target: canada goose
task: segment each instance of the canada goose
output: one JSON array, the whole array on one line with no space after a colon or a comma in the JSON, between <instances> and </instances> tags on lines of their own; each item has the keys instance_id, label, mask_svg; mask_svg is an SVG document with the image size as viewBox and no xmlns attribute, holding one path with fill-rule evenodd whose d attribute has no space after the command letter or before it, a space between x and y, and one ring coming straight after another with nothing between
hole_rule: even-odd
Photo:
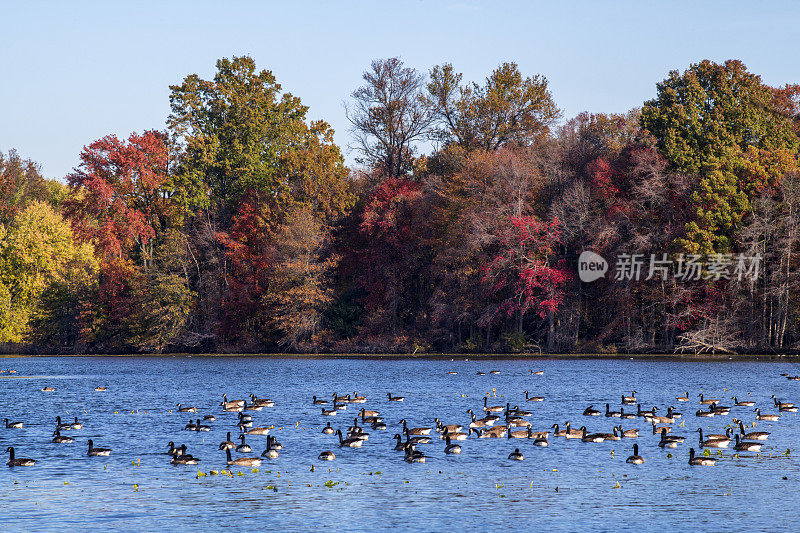
<instances>
[{"instance_id":1,"label":"canada goose","mask_svg":"<svg viewBox=\"0 0 800 533\"><path fill-rule=\"evenodd\" d=\"M374 417L378 417L380 413L378 411L370 410L366 410L362 407L359 411L359 415L362 417L362 421L371 417L376 418ZM370 423L375 420L369 420Z\"/></svg>"},{"instance_id":2,"label":"canada goose","mask_svg":"<svg viewBox=\"0 0 800 533\"><path fill-rule=\"evenodd\" d=\"M772 421L776 421L779 419L779 415L775 414L764 414L762 415L759 408L756 408L755 411L757 415L755 420Z\"/></svg>"},{"instance_id":3,"label":"canada goose","mask_svg":"<svg viewBox=\"0 0 800 533\"><path fill-rule=\"evenodd\" d=\"M387 426L383 421L377 420L373 422L372 421L371 427L372 429L377 430L387 430Z\"/></svg>"},{"instance_id":4,"label":"canada goose","mask_svg":"<svg viewBox=\"0 0 800 533\"><path fill-rule=\"evenodd\" d=\"M565 437L567 433L567 429L559 429L559 428L558 424L553 424L552 428L554 429L553 434L554 437Z\"/></svg>"},{"instance_id":5,"label":"canada goose","mask_svg":"<svg viewBox=\"0 0 800 533\"><path fill-rule=\"evenodd\" d=\"M638 444L633 444L633 454L626 459L626 463L635 464L639 465L645 462L644 458L639 455Z\"/></svg>"},{"instance_id":6,"label":"canada goose","mask_svg":"<svg viewBox=\"0 0 800 533\"><path fill-rule=\"evenodd\" d=\"M696 411L696 413L695 413L697 417L714 417L715 415L716 414L712 411L704 411L701 409Z\"/></svg>"},{"instance_id":7,"label":"canada goose","mask_svg":"<svg viewBox=\"0 0 800 533\"><path fill-rule=\"evenodd\" d=\"M778 402L778 407L780 412L798 412L798 408L792 404L789 404Z\"/></svg>"},{"instance_id":8,"label":"canada goose","mask_svg":"<svg viewBox=\"0 0 800 533\"><path fill-rule=\"evenodd\" d=\"M582 442L586 442L597 443L604 442L605 436L598 433L588 433L588 432L585 426L582 426L581 429L582 434L581 439Z\"/></svg>"},{"instance_id":9,"label":"canada goose","mask_svg":"<svg viewBox=\"0 0 800 533\"><path fill-rule=\"evenodd\" d=\"M405 453L404 460L409 463L422 463L426 462L426 457L423 452L416 450L412 444L407 444L405 447Z\"/></svg>"},{"instance_id":10,"label":"canada goose","mask_svg":"<svg viewBox=\"0 0 800 533\"><path fill-rule=\"evenodd\" d=\"M794 403L782 402L777 399L776 395L772 395L771 398L773 399L775 407L779 407L782 405L786 407L794 407Z\"/></svg>"},{"instance_id":11,"label":"canada goose","mask_svg":"<svg viewBox=\"0 0 800 533\"><path fill-rule=\"evenodd\" d=\"M268 435L267 442L267 446L260 456L274 459L279 457L279 453L273 445L273 441L274 437Z\"/></svg>"},{"instance_id":12,"label":"canada goose","mask_svg":"<svg viewBox=\"0 0 800 533\"><path fill-rule=\"evenodd\" d=\"M513 460L520 461L524 460L524 456L517 447L515 450L509 454L508 459Z\"/></svg>"},{"instance_id":13,"label":"canada goose","mask_svg":"<svg viewBox=\"0 0 800 533\"><path fill-rule=\"evenodd\" d=\"M469 427L472 428L482 428L490 426L494 424L494 421L487 418L480 419L476 419L474 412L470 408L467 412L471 415L471 421Z\"/></svg>"},{"instance_id":14,"label":"canada goose","mask_svg":"<svg viewBox=\"0 0 800 533\"><path fill-rule=\"evenodd\" d=\"M533 445L539 447L545 447L549 446L549 442L546 434L543 436L539 436L534 439Z\"/></svg>"},{"instance_id":15,"label":"canada goose","mask_svg":"<svg viewBox=\"0 0 800 533\"><path fill-rule=\"evenodd\" d=\"M518 417L529 417L533 415L533 413L532 412L520 409L520 407L515 405L513 409L507 409L508 413L513 416Z\"/></svg>"},{"instance_id":16,"label":"canada goose","mask_svg":"<svg viewBox=\"0 0 800 533\"><path fill-rule=\"evenodd\" d=\"M400 434L395 434L393 438L397 441L396 442L394 448L395 451L402 451L405 449L405 445L402 441Z\"/></svg>"},{"instance_id":17,"label":"canada goose","mask_svg":"<svg viewBox=\"0 0 800 533\"><path fill-rule=\"evenodd\" d=\"M762 444L755 442L743 441L745 440L740 441L738 434L735 434L735 444L734 449L737 451L749 451L758 452L761 450Z\"/></svg>"},{"instance_id":18,"label":"canada goose","mask_svg":"<svg viewBox=\"0 0 800 533\"><path fill-rule=\"evenodd\" d=\"M497 406L499 405L492 406L488 406L488 397L484 397L484 403L483 410L486 412L501 412L504 410L503 406Z\"/></svg>"},{"instance_id":19,"label":"canada goose","mask_svg":"<svg viewBox=\"0 0 800 533\"><path fill-rule=\"evenodd\" d=\"M620 411L620 418L625 419L634 419L636 418L636 414L632 413L625 413L623 408L621 406Z\"/></svg>"},{"instance_id":20,"label":"canada goose","mask_svg":"<svg viewBox=\"0 0 800 533\"><path fill-rule=\"evenodd\" d=\"M600 413L601 414L599 410L593 408L593 405L589 405L583 412L584 417L585 416L600 416Z\"/></svg>"},{"instance_id":21,"label":"canada goose","mask_svg":"<svg viewBox=\"0 0 800 533\"><path fill-rule=\"evenodd\" d=\"M485 375L485 372L481 371L477 371L476 374L477 375L481 376Z\"/></svg>"},{"instance_id":22,"label":"canada goose","mask_svg":"<svg viewBox=\"0 0 800 533\"><path fill-rule=\"evenodd\" d=\"M191 455L187 454L178 454L176 450L170 462L171 464L176 465L197 465L201 459L196 458ZM185 444L181 447L185 449Z\"/></svg>"},{"instance_id":23,"label":"canada goose","mask_svg":"<svg viewBox=\"0 0 800 533\"><path fill-rule=\"evenodd\" d=\"M328 404L328 401L323 399L318 399L317 396L312 396L314 406L315 405L324 405Z\"/></svg>"},{"instance_id":24,"label":"canada goose","mask_svg":"<svg viewBox=\"0 0 800 533\"><path fill-rule=\"evenodd\" d=\"M212 421L210 422L216 421L216 417L215 416L211 414L206 414L208 415L204 415L203 420L206 421Z\"/></svg>"},{"instance_id":25,"label":"canada goose","mask_svg":"<svg viewBox=\"0 0 800 533\"><path fill-rule=\"evenodd\" d=\"M716 415L722 415L722 416L730 414L730 407L726 406L721 406L716 403L711 403L709 410Z\"/></svg>"},{"instance_id":26,"label":"canada goose","mask_svg":"<svg viewBox=\"0 0 800 533\"><path fill-rule=\"evenodd\" d=\"M327 434L329 435L335 433L334 429L331 426L330 422L328 422L326 426L323 428L322 432L323 434Z\"/></svg>"},{"instance_id":27,"label":"canada goose","mask_svg":"<svg viewBox=\"0 0 800 533\"><path fill-rule=\"evenodd\" d=\"M232 411L236 408L241 407L245 404L244 400L240 400L228 401L226 394L223 394L223 401L219 405L223 407L223 410L228 411Z\"/></svg>"},{"instance_id":28,"label":"canada goose","mask_svg":"<svg viewBox=\"0 0 800 533\"><path fill-rule=\"evenodd\" d=\"M538 431L534 432L531 427L528 427L529 439L537 439L542 438L547 439L550 433L550 431Z\"/></svg>"},{"instance_id":29,"label":"canada goose","mask_svg":"<svg viewBox=\"0 0 800 533\"><path fill-rule=\"evenodd\" d=\"M701 448L705 447L712 448L727 448L730 442L730 440L726 438L722 439L706 439L704 440L702 428L698 428L699 436L699 443Z\"/></svg>"},{"instance_id":30,"label":"canada goose","mask_svg":"<svg viewBox=\"0 0 800 533\"><path fill-rule=\"evenodd\" d=\"M42 387L41 391L46 392L54 392L55 390L55 388L47 386L43 388Z\"/></svg>"},{"instance_id":31,"label":"canada goose","mask_svg":"<svg viewBox=\"0 0 800 533\"><path fill-rule=\"evenodd\" d=\"M369 433L364 432L363 428L358 425L358 416L354 420L354 425L348 429L348 438L358 438L362 440L369 440Z\"/></svg>"},{"instance_id":32,"label":"canada goose","mask_svg":"<svg viewBox=\"0 0 800 533\"><path fill-rule=\"evenodd\" d=\"M368 400L367 399L364 395L360 396L354 390L353 396L350 400L351 403L364 403Z\"/></svg>"},{"instance_id":33,"label":"canada goose","mask_svg":"<svg viewBox=\"0 0 800 533\"><path fill-rule=\"evenodd\" d=\"M681 436L667 436L666 429L662 428L660 441L659 446L663 448L667 447L670 448L677 448L677 444L684 442L685 437Z\"/></svg>"},{"instance_id":34,"label":"canada goose","mask_svg":"<svg viewBox=\"0 0 800 533\"><path fill-rule=\"evenodd\" d=\"M94 388L94 391L99 391L97 392L106 391L107 389L107 387L103 386L98 386Z\"/></svg>"},{"instance_id":35,"label":"canada goose","mask_svg":"<svg viewBox=\"0 0 800 533\"><path fill-rule=\"evenodd\" d=\"M536 402L540 402L544 401L544 397L538 396L529 396L529 391L525 389L526 401L531 402L531 401Z\"/></svg>"},{"instance_id":36,"label":"canada goose","mask_svg":"<svg viewBox=\"0 0 800 533\"><path fill-rule=\"evenodd\" d=\"M610 406L607 402L606 405L605 417L617 417L617 418L621 417L621 413L618 411L610 411Z\"/></svg>"},{"instance_id":37,"label":"canada goose","mask_svg":"<svg viewBox=\"0 0 800 533\"><path fill-rule=\"evenodd\" d=\"M72 429L72 425L70 424L62 423L61 417L57 415L56 422L56 429L60 431L68 431Z\"/></svg>"},{"instance_id":38,"label":"canada goose","mask_svg":"<svg viewBox=\"0 0 800 533\"><path fill-rule=\"evenodd\" d=\"M55 443L73 443L74 439L68 436L62 436L59 430L57 429L53 432L53 437L52 442Z\"/></svg>"},{"instance_id":39,"label":"canada goose","mask_svg":"<svg viewBox=\"0 0 800 533\"><path fill-rule=\"evenodd\" d=\"M621 425L616 428L619 430L621 436L625 438L638 438L639 434L639 430L637 429L630 429L624 430Z\"/></svg>"},{"instance_id":40,"label":"canada goose","mask_svg":"<svg viewBox=\"0 0 800 533\"><path fill-rule=\"evenodd\" d=\"M667 408L667 417L674 418L682 418L682 413L675 411L675 407L671 406Z\"/></svg>"},{"instance_id":41,"label":"canada goose","mask_svg":"<svg viewBox=\"0 0 800 533\"><path fill-rule=\"evenodd\" d=\"M226 440L220 443L219 445L219 449L222 450L229 449L233 449L235 448L235 444L231 439L231 432L227 432Z\"/></svg>"},{"instance_id":42,"label":"canada goose","mask_svg":"<svg viewBox=\"0 0 800 533\"><path fill-rule=\"evenodd\" d=\"M243 457L232 459L231 452L229 448L224 451L226 452L227 464L233 466L249 466L256 467L261 465L262 461L260 458L254 457Z\"/></svg>"},{"instance_id":43,"label":"canada goose","mask_svg":"<svg viewBox=\"0 0 800 533\"><path fill-rule=\"evenodd\" d=\"M624 405L632 405L637 403L637 399L635 397L635 393L636 395L637 391L633 390L631 396L625 396L623 393L621 403Z\"/></svg>"},{"instance_id":44,"label":"canada goose","mask_svg":"<svg viewBox=\"0 0 800 533\"><path fill-rule=\"evenodd\" d=\"M244 434L240 434L239 438L241 442L240 444L236 446L235 450L240 453L247 453L252 451L252 449L245 441L245 436Z\"/></svg>"},{"instance_id":45,"label":"canada goose","mask_svg":"<svg viewBox=\"0 0 800 533\"><path fill-rule=\"evenodd\" d=\"M324 408L325 407L321 408L321 414L325 416L334 416L338 413L336 409L326 409Z\"/></svg>"},{"instance_id":46,"label":"canada goose","mask_svg":"<svg viewBox=\"0 0 800 533\"><path fill-rule=\"evenodd\" d=\"M445 425L442 424L439 418L435 418L436 431L442 433L449 431L451 434L462 430L463 426L459 424L455 424Z\"/></svg>"},{"instance_id":47,"label":"canada goose","mask_svg":"<svg viewBox=\"0 0 800 533\"><path fill-rule=\"evenodd\" d=\"M663 431L666 433L671 433L672 429L670 426L658 426L654 423L652 423L652 431L653 435L659 434Z\"/></svg>"},{"instance_id":48,"label":"canada goose","mask_svg":"<svg viewBox=\"0 0 800 533\"><path fill-rule=\"evenodd\" d=\"M446 444L445 449L445 454L461 454L462 450L461 446L457 444L451 444L451 440L449 436L446 436L445 439Z\"/></svg>"},{"instance_id":49,"label":"canada goose","mask_svg":"<svg viewBox=\"0 0 800 533\"><path fill-rule=\"evenodd\" d=\"M429 435L432 429L427 427L409 428L407 426L406 419L401 419L400 421L403 425L403 432L409 435L415 436L424 435Z\"/></svg>"},{"instance_id":50,"label":"canada goose","mask_svg":"<svg viewBox=\"0 0 800 533\"><path fill-rule=\"evenodd\" d=\"M769 432L759 431L752 432L746 433L744 427L743 423L739 420L739 425L740 431L744 439L763 441L767 440L770 434Z\"/></svg>"},{"instance_id":51,"label":"canada goose","mask_svg":"<svg viewBox=\"0 0 800 533\"><path fill-rule=\"evenodd\" d=\"M682 396L676 397L676 401L683 402L689 402L690 400L688 394L688 392L685 392L684 396Z\"/></svg>"},{"instance_id":52,"label":"canada goose","mask_svg":"<svg viewBox=\"0 0 800 533\"><path fill-rule=\"evenodd\" d=\"M646 416L646 420L654 424L670 424L674 423L675 419L669 416L655 416L647 417Z\"/></svg>"},{"instance_id":53,"label":"canada goose","mask_svg":"<svg viewBox=\"0 0 800 533\"><path fill-rule=\"evenodd\" d=\"M742 406L751 407L755 405L754 401L745 400L739 401L735 395L732 399L733 399L735 407L736 406Z\"/></svg>"},{"instance_id":54,"label":"canada goose","mask_svg":"<svg viewBox=\"0 0 800 533\"><path fill-rule=\"evenodd\" d=\"M415 445L420 444L427 444L431 442L431 438L427 436L410 436L406 433L406 439L407 443L410 443Z\"/></svg>"},{"instance_id":55,"label":"canada goose","mask_svg":"<svg viewBox=\"0 0 800 533\"><path fill-rule=\"evenodd\" d=\"M4 419L5 427L8 429L22 429L23 427L23 423L22 421L14 422L9 423L8 417Z\"/></svg>"},{"instance_id":56,"label":"canada goose","mask_svg":"<svg viewBox=\"0 0 800 533\"><path fill-rule=\"evenodd\" d=\"M718 402L720 400L710 398L706 399L702 393L699 393L698 395L700 399L699 403L702 405L710 405L710 404Z\"/></svg>"},{"instance_id":57,"label":"canada goose","mask_svg":"<svg viewBox=\"0 0 800 533\"><path fill-rule=\"evenodd\" d=\"M651 410L644 410L641 408L641 404L640 404L638 405L637 406L637 416L640 417L649 418L655 416L657 409L658 408L654 406Z\"/></svg>"},{"instance_id":58,"label":"canada goose","mask_svg":"<svg viewBox=\"0 0 800 533\"><path fill-rule=\"evenodd\" d=\"M9 453L9 459L6 464L10 467L23 466L32 466L35 464L35 460L28 458L15 458L15 452L14 447L9 447L5 450Z\"/></svg>"},{"instance_id":59,"label":"canada goose","mask_svg":"<svg viewBox=\"0 0 800 533\"><path fill-rule=\"evenodd\" d=\"M509 426L503 425L486 428L481 434L481 438L502 438L506 437L506 433Z\"/></svg>"},{"instance_id":60,"label":"canada goose","mask_svg":"<svg viewBox=\"0 0 800 533\"><path fill-rule=\"evenodd\" d=\"M331 451L323 451L318 455L318 459L320 460L327 461L333 461L335 458L335 454Z\"/></svg>"},{"instance_id":61,"label":"canada goose","mask_svg":"<svg viewBox=\"0 0 800 533\"><path fill-rule=\"evenodd\" d=\"M345 439L343 438L341 430L337 430L336 433L338 435L340 443L339 446L341 447L360 448L364 441L360 439L356 438L349 438Z\"/></svg>"},{"instance_id":62,"label":"canada goose","mask_svg":"<svg viewBox=\"0 0 800 533\"><path fill-rule=\"evenodd\" d=\"M275 403L273 400L265 398L258 398L253 394L251 392L250 396L252 404L259 407L274 407Z\"/></svg>"},{"instance_id":63,"label":"canada goose","mask_svg":"<svg viewBox=\"0 0 800 533\"><path fill-rule=\"evenodd\" d=\"M695 456L695 452L694 448L690 448L689 464L693 466L712 466L716 463L716 459L709 457Z\"/></svg>"},{"instance_id":64,"label":"canada goose","mask_svg":"<svg viewBox=\"0 0 800 533\"><path fill-rule=\"evenodd\" d=\"M166 453L168 455L175 455L176 453L180 454L181 453L181 449L180 448L176 448L174 443L175 442L171 441L168 443L169 449Z\"/></svg>"},{"instance_id":65,"label":"canada goose","mask_svg":"<svg viewBox=\"0 0 800 533\"><path fill-rule=\"evenodd\" d=\"M250 435L268 435L270 430L269 428L263 427L255 427L243 432L245 433L243 434Z\"/></svg>"},{"instance_id":66,"label":"canada goose","mask_svg":"<svg viewBox=\"0 0 800 533\"><path fill-rule=\"evenodd\" d=\"M350 397L349 395L343 396L338 396L337 393L333 393L332 397L333 403L346 403L350 401Z\"/></svg>"},{"instance_id":67,"label":"canada goose","mask_svg":"<svg viewBox=\"0 0 800 533\"><path fill-rule=\"evenodd\" d=\"M529 439L530 430L529 426L528 429L523 431L520 430L516 431L508 430L507 435L508 439L516 438L525 439Z\"/></svg>"},{"instance_id":68,"label":"canada goose","mask_svg":"<svg viewBox=\"0 0 800 533\"><path fill-rule=\"evenodd\" d=\"M177 404L178 410L178 412L197 412L197 408L188 406L187 407L181 406L183 405L179 403Z\"/></svg>"},{"instance_id":69,"label":"canada goose","mask_svg":"<svg viewBox=\"0 0 800 533\"><path fill-rule=\"evenodd\" d=\"M540 370L541 371L534 371L536 372L532 371L532 373L535 375L543 375L544 372Z\"/></svg>"},{"instance_id":70,"label":"canada goose","mask_svg":"<svg viewBox=\"0 0 800 533\"><path fill-rule=\"evenodd\" d=\"M499 370L491 370L489 373L493 375L497 375L501 373Z\"/></svg>"},{"instance_id":71,"label":"canada goose","mask_svg":"<svg viewBox=\"0 0 800 533\"><path fill-rule=\"evenodd\" d=\"M565 434L565 438L568 439L582 438L583 434L582 429L572 429L569 420L566 424L566 429L567 433Z\"/></svg>"},{"instance_id":72,"label":"canada goose","mask_svg":"<svg viewBox=\"0 0 800 533\"><path fill-rule=\"evenodd\" d=\"M190 419L189 423L187 423L183 430L194 431L196 430L196 423L192 420Z\"/></svg>"},{"instance_id":73,"label":"canada goose","mask_svg":"<svg viewBox=\"0 0 800 533\"><path fill-rule=\"evenodd\" d=\"M211 426L206 425L202 425L200 419L197 419L195 426L195 431L204 431L206 432L211 431Z\"/></svg>"},{"instance_id":74,"label":"canada goose","mask_svg":"<svg viewBox=\"0 0 800 533\"><path fill-rule=\"evenodd\" d=\"M444 431L440 438L443 440L449 439L458 441L459 440L467 440L467 434L459 431L453 431L451 432L448 428L451 426L445 426ZM455 426L460 427L461 426Z\"/></svg>"},{"instance_id":75,"label":"canada goose","mask_svg":"<svg viewBox=\"0 0 800 533\"><path fill-rule=\"evenodd\" d=\"M510 427L530 427L530 422L519 417L506 417L506 424Z\"/></svg>"},{"instance_id":76,"label":"canada goose","mask_svg":"<svg viewBox=\"0 0 800 533\"><path fill-rule=\"evenodd\" d=\"M259 411L263 410L264 406L251 403L252 404L247 404L246 401L242 408L245 411Z\"/></svg>"},{"instance_id":77,"label":"canada goose","mask_svg":"<svg viewBox=\"0 0 800 533\"><path fill-rule=\"evenodd\" d=\"M251 423L253 419L251 415L242 412L238 412L237 418L240 423L244 422L249 423Z\"/></svg>"},{"instance_id":78,"label":"canada goose","mask_svg":"<svg viewBox=\"0 0 800 533\"><path fill-rule=\"evenodd\" d=\"M726 440L730 441L732 437L732 428L726 428L725 434L708 434L704 437L709 440Z\"/></svg>"},{"instance_id":79,"label":"canada goose","mask_svg":"<svg viewBox=\"0 0 800 533\"><path fill-rule=\"evenodd\" d=\"M389 401L402 402L404 401L405 397L401 396L392 396L392 395L391 392L387 393L388 399Z\"/></svg>"},{"instance_id":80,"label":"canada goose","mask_svg":"<svg viewBox=\"0 0 800 533\"><path fill-rule=\"evenodd\" d=\"M110 456L111 450L107 448L95 448L93 444L93 440L89 438L88 443L88 450L87 455L92 456Z\"/></svg>"}]
</instances>

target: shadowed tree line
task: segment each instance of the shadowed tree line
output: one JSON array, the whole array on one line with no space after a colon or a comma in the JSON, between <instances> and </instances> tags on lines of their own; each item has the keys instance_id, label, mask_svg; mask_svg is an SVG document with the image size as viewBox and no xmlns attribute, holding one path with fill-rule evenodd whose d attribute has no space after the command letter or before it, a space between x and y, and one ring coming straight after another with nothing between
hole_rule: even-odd
<instances>
[{"instance_id":1,"label":"shadowed tree line","mask_svg":"<svg viewBox=\"0 0 800 533\"><path fill-rule=\"evenodd\" d=\"M657 83L653 99L624 114L582 114L564 121L543 76L522 74L515 63L503 63L482 81L466 81L450 63L421 72L394 58L373 61L346 106L358 169L348 169L328 123L308 119L308 108L247 56L219 60L213 80L191 75L172 87L166 130L105 137L83 147L79 164L62 182L43 178L37 165L12 151L0 156L0 340L8 349L61 352L264 351L325 352L743 352L796 350L800 337L798 247L800 220L800 86L769 87L737 61L698 63ZM761 256L758 277L717 276L705 269L693 281L658 275L638 280L614 280L614 259L624 253L677 261L690 256L702 261ZM611 272L597 282L583 283L577 275L577 257L589 249L611 260Z\"/></svg>"}]
</instances>

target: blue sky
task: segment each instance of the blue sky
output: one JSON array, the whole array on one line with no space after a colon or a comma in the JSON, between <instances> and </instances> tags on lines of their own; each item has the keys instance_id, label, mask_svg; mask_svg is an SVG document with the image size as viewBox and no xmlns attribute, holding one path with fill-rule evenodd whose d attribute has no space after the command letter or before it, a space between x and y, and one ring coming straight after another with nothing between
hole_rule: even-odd
<instances>
[{"instance_id":1,"label":"blue sky","mask_svg":"<svg viewBox=\"0 0 800 533\"><path fill-rule=\"evenodd\" d=\"M337 142L346 149L349 139L343 103L360 81L360 75L373 58L400 56L408 65L424 70L448 60L470 80L481 80L502 61L516 61L524 74L542 74L548 78L556 101L567 118L581 112L623 112L654 96L655 86L672 69L682 69L702 59L738 58L771 85L800 82L800 54L795 53L800 37L800 2L585 1L532 2L418 1L404 2L126 2L30 2L0 1L3 22L0 34L0 102L0 151L12 148L41 163L46 177L63 178L76 163L82 146L111 132L121 136L163 126L169 110L168 87L192 72L211 78L217 58L248 54L263 68L271 69L285 89L309 104L311 118L323 118L335 127Z\"/></svg>"}]
</instances>

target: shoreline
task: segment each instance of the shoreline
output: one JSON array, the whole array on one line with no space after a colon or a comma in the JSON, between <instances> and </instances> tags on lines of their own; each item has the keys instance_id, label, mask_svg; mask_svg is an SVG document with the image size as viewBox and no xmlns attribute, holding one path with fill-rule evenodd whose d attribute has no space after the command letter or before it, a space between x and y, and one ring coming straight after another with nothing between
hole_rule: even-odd
<instances>
[{"instance_id":1,"label":"shoreline","mask_svg":"<svg viewBox=\"0 0 800 533\"><path fill-rule=\"evenodd\" d=\"M668 361L725 362L789 362L800 363L800 355L772 354L723 354L719 355L703 354L642 354L638 353L594 354L577 353L571 354L461 354L454 353L398 354L385 353L381 354L346 353L175 353L153 354L130 353L116 354L29 354L19 353L17 354L0 354L0 359L52 357L82 357L163 358L263 358L286 359L364 359L387 360L520 360L540 361L545 360L609 360Z\"/></svg>"}]
</instances>

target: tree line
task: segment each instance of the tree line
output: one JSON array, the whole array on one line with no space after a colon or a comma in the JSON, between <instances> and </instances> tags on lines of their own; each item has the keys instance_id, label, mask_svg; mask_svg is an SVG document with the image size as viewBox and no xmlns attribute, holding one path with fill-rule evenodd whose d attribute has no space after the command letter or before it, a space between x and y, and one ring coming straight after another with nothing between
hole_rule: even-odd
<instances>
[{"instance_id":1,"label":"tree line","mask_svg":"<svg viewBox=\"0 0 800 533\"><path fill-rule=\"evenodd\" d=\"M213 80L190 75L171 88L167 129L100 138L82 148L79 165L63 180L44 180L38 165L12 150L0 156L0 336L7 349L58 352L517 352L765 352L794 350L800 338L798 247L800 220L800 85L769 86L738 61L701 61L658 82L652 99L624 114L581 114L565 121L543 75L525 76L514 63L503 63L482 81L466 81L451 63L420 71L395 58L372 61L346 106L358 167L348 169L328 123L308 120L308 108L249 57L219 59ZM694 278L615 279L613 258L633 255L674 259L761 258L757 277L712 276L707 267ZM611 261L611 273L593 283L582 282L577 272L579 255L588 249Z\"/></svg>"}]
</instances>

